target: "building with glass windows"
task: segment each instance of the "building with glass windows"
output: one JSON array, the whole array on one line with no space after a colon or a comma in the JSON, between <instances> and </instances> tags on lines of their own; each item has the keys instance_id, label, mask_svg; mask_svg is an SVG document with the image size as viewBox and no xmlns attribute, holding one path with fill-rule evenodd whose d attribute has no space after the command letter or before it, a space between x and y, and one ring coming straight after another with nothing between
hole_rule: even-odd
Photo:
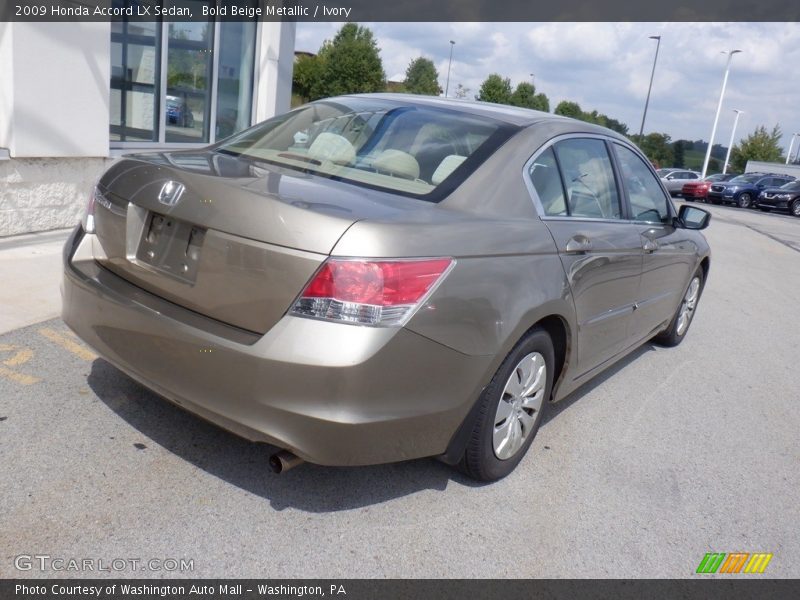
<instances>
[{"instance_id":1,"label":"building with glass windows","mask_svg":"<svg viewBox=\"0 0 800 600\"><path fill-rule=\"evenodd\" d=\"M86 203L91 185L112 159L123 153L207 145L288 109L290 104L295 25L289 22L136 22L116 21L112 23L50 23L0 22L0 236L68 227L75 223ZM175 0L178 5L192 0Z\"/></svg>"}]
</instances>

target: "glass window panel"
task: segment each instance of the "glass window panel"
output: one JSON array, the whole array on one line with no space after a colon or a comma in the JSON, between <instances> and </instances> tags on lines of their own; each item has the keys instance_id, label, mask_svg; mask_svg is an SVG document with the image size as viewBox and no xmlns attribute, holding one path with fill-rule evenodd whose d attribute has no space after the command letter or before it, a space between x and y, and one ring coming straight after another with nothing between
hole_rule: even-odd
<instances>
[{"instance_id":1,"label":"glass window panel","mask_svg":"<svg viewBox=\"0 0 800 600\"><path fill-rule=\"evenodd\" d=\"M176 22L169 24L167 58L167 86L164 113L166 134L165 138L167 142L210 142L210 109L213 32L213 24L209 22ZM182 1L172 3L177 6L192 6L192 2Z\"/></svg>"},{"instance_id":2,"label":"glass window panel","mask_svg":"<svg viewBox=\"0 0 800 600\"><path fill-rule=\"evenodd\" d=\"M558 168L552 148L549 148L538 157L530 167L529 174L545 214L549 216L562 216L568 214L561 177Z\"/></svg>"},{"instance_id":3,"label":"glass window panel","mask_svg":"<svg viewBox=\"0 0 800 600\"><path fill-rule=\"evenodd\" d=\"M111 37L111 71L110 94L110 139L117 141L158 141L158 122L156 117L159 98L157 87L160 75L157 41L159 37L159 27L157 23L141 24L133 24L123 21L113 23ZM126 6L130 3L117 2L121 6Z\"/></svg>"},{"instance_id":4,"label":"glass window panel","mask_svg":"<svg viewBox=\"0 0 800 600\"><path fill-rule=\"evenodd\" d=\"M604 141L597 139L587 139L577 138L563 141L555 144L555 150L564 178L570 215L580 217L615 219L621 218L620 203L610 159Z\"/></svg>"},{"instance_id":5,"label":"glass window panel","mask_svg":"<svg viewBox=\"0 0 800 600\"><path fill-rule=\"evenodd\" d=\"M220 27L220 38L219 45L217 111L216 136L218 140L229 136L250 126L252 103L256 29L256 22L221 22Z\"/></svg>"},{"instance_id":6,"label":"glass window panel","mask_svg":"<svg viewBox=\"0 0 800 600\"><path fill-rule=\"evenodd\" d=\"M620 173L631 205L633 219L651 222L669 222L670 216L667 199L659 182L648 167L640 157L627 147L615 144L616 153L620 169Z\"/></svg>"}]
</instances>

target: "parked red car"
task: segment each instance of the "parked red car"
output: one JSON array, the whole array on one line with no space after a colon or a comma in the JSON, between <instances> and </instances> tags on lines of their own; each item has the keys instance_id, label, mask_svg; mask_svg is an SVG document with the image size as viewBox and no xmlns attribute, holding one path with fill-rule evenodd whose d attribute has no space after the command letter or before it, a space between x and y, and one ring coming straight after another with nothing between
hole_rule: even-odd
<instances>
[{"instance_id":1,"label":"parked red car","mask_svg":"<svg viewBox=\"0 0 800 600\"><path fill-rule=\"evenodd\" d=\"M695 201L706 202L707 195L711 185L715 182L727 181L734 177L734 174L712 174L703 179L690 181L684 184L681 190L681 194L686 201Z\"/></svg>"}]
</instances>

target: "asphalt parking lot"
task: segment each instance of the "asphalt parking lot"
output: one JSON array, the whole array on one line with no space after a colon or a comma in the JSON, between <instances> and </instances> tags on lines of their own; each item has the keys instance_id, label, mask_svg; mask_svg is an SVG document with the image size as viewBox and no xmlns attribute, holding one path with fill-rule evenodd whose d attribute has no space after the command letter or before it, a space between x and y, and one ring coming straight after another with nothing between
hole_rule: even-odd
<instances>
[{"instance_id":1,"label":"asphalt parking lot","mask_svg":"<svg viewBox=\"0 0 800 600\"><path fill-rule=\"evenodd\" d=\"M552 409L527 458L507 480L479 486L434 460L352 469L305 465L278 477L267 470L271 448L250 444L166 403L96 357L57 319L0 334L0 577L127 576L152 577L692 577L705 552L768 552L774 555L765 574L739 577L800 577L800 502L800 415L800 318L800 218L711 206L714 218L707 234L713 253L710 277L689 336L679 348L644 347ZM192 571L123 569L119 572L71 572L14 568L18 555L45 555L55 558L193 560Z\"/></svg>"}]
</instances>

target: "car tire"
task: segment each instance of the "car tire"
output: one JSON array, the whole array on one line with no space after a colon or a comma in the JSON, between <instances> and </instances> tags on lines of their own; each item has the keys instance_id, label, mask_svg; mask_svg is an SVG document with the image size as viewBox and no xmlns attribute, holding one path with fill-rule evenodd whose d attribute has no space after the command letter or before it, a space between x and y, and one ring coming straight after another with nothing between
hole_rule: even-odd
<instances>
[{"instance_id":1,"label":"car tire","mask_svg":"<svg viewBox=\"0 0 800 600\"><path fill-rule=\"evenodd\" d=\"M674 347L681 343L685 337L689 329L703 290L704 284L704 274L702 268L698 268L692 277L686 289L679 305L667 329L655 337L653 341L660 345L668 347Z\"/></svg>"},{"instance_id":2,"label":"car tire","mask_svg":"<svg viewBox=\"0 0 800 600\"><path fill-rule=\"evenodd\" d=\"M534 328L518 343L505 359L480 397L478 413L462 459L458 466L460 470L470 477L480 481L493 481L503 478L513 471L525 455L535 436L541 423L542 417L548 406L552 389L555 362L553 344L549 335L542 329Z\"/></svg>"},{"instance_id":3,"label":"car tire","mask_svg":"<svg viewBox=\"0 0 800 600\"><path fill-rule=\"evenodd\" d=\"M713 205L717 205L719 204L719 200L715 199L708 199L707 202L713 204Z\"/></svg>"},{"instance_id":4,"label":"car tire","mask_svg":"<svg viewBox=\"0 0 800 600\"><path fill-rule=\"evenodd\" d=\"M752 201L752 196L748 193L744 193L740 194L736 202L737 206L740 208L751 208L753 204Z\"/></svg>"},{"instance_id":5,"label":"car tire","mask_svg":"<svg viewBox=\"0 0 800 600\"><path fill-rule=\"evenodd\" d=\"M790 211L792 215L796 217L800 217L800 198L798 198L793 201L790 206Z\"/></svg>"}]
</instances>

